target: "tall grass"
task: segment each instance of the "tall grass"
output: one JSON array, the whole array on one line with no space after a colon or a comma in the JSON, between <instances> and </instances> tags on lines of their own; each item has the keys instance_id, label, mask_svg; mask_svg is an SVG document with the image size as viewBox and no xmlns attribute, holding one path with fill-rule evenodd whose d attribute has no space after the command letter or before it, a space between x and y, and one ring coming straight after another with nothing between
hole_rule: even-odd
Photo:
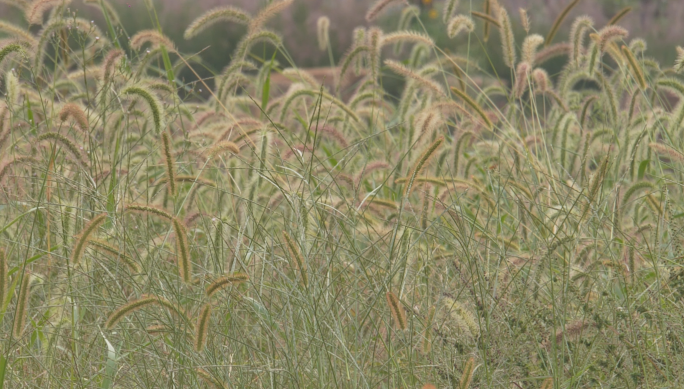
<instances>
[{"instance_id":1,"label":"tall grass","mask_svg":"<svg viewBox=\"0 0 684 389\"><path fill-rule=\"evenodd\" d=\"M565 20L576 1L569 2L548 35L517 36L519 20L496 2L445 2L442 26L450 36L467 35L471 45L483 45L490 33L502 36L502 50L488 54L504 58L513 81L509 84L483 71L466 47L438 48L408 10L397 32L360 28L349 32L355 44L331 71L332 86L293 64L262 57L266 44L290 59L277 32L266 28L267 22L293 2L277 0L253 15L235 7L218 8L195 20L184 33L189 39L219 23L240 23L249 27L227 66L210 81L175 79L181 67L196 75L197 53L182 52L155 27L127 40L106 1L93 2L107 17L107 27L79 19L65 2L38 0L25 8L31 30L12 25L0 43L0 73L5 100L0 105L0 343L0 387L66 387L463 388L653 388L682 386L684 273L682 171L684 161L682 48L674 67L650 59L643 40L629 40L617 14L609 26L599 26L587 17ZM368 12L369 21L391 7L406 6L398 1L377 1ZM320 18L320 50L329 50L328 18ZM388 94L382 84L392 76L405 82L399 94ZM543 68L552 56L566 59L560 75ZM284 87L270 81L278 73L292 81ZM558 34L562 24L573 25L570 38ZM352 72L361 79L346 87Z\"/></svg>"}]
</instances>

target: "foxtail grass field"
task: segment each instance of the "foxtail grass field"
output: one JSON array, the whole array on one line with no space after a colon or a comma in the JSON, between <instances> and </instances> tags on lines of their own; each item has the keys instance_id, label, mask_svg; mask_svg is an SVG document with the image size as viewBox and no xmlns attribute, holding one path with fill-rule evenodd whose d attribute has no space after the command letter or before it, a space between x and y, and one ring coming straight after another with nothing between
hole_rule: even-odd
<instances>
[{"instance_id":1,"label":"foxtail grass field","mask_svg":"<svg viewBox=\"0 0 684 389\"><path fill-rule=\"evenodd\" d=\"M418 6L390 0L368 4L368 26L345 31L355 42L342 58L334 58L330 42L331 19L317 19L318 49L330 57L329 69L297 68L272 23L294 1L274 0L251 13L229 5L206 12L185 28L184 38L196 42L196 52L180 52L159 26L153 4L147 2L151 29L128 34L107 0L85 0L102 15L103 24L81 18L76 5L66 0L5 0L25 14L25 20L0 20L0 388L625 388L684 388L684 123L684 49L672 47L676 63L658 63L649 56L646 43L619 25L628 8L602 26L587 17L567 18L579 0L569 1L548 32L539 32L524 10L506 9L494 0L436 2L437 23L455 44L439 48L427 32ZM225 68L208 77L199 77L205 47L197 35L224 23L241 25L245 32ZM477 58L470 53L489 39L501 41L500 49ZM397 15L390 30L372 23L390 12ZM492 57L506 64L505 73L491 71Z\"/></svg>"}]
</instances>

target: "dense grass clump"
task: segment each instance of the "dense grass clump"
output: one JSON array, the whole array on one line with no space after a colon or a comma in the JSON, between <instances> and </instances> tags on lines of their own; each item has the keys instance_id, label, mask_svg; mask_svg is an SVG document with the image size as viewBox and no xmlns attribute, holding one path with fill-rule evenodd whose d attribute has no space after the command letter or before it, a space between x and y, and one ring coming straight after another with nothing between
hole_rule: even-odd
<instances>
[{"instance_id":1,"label":"dense grass clump","mask_svg":"<svg viewBox=\"0 0 684 389\"><path fill-rule=\"evenodd\" d=\"M4 101L0 102L0 387L4 387L429 388L613 388L679 387L683 386L684 209L684 112L683 49L673 67L650 59L643 39L631 39L617 16L605 27L586 17L565 20L576 1L570 1L547 35L538 33L524 10L512 12L489 0L470 10L468 2L444 1L441 23L450 37L467 37L473 46L500 35L502 50L488 54L504 58L512 83L484 72L465 45L442 50L421 28L414 5L403 9L399 31L360 27L352 31L354 45L325 74L261 56L266 45L288 56L278 33L265 27L293 1L275 1L254 14L232 7L216 8L194 21L184 33L189 39L219 23L240 23L247 29L228 66L211 79L182 80L175 76L183 69L197 75L198 53L183 53L155 26L128 39L108 3L98 0L107 26L80 19L67 2L39 0L26 5L27 28L5 22L0 41L0 71ZM398 1L378 1L368 10L368 21L406 4ZM317 22L319 48L332 54L328 17ZM544 67L550 58L567 61L559 75ZM383 86L391 77L401 81L399 94L389 94ZM562 24L572 25L569 38L557 34Z\"/></svg>"}]
</instances>

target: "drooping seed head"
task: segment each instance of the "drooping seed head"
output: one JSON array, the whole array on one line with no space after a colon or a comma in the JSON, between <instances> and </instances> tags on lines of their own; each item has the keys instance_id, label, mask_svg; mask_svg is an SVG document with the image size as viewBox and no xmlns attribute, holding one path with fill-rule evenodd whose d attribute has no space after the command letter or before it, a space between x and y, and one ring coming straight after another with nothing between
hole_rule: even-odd
<instances>
[{"instance_id":1,"label":"drooping seed head","mask_svg":"<svg viewBox=\"0 0 684 389\"><path fill-rule=\"evenodd\" d=\"M205 290L207 296L210 297L227 286L241 283L245 282L249 280L249 276L244 273L234 273L229 275L224 276L217 279L207 286Z\"/></svg>"},{"instance_id":2,"label":"drooping seed head","mask_svg":"<svg viewBox=\"0 0 684 389\"><path fill-rule=\"evenodd\" d=\"M229 21L247 25L251 20L251 16L243 10L232 6L227 6L210 10L194 20L184 32L184 37L186 40L194 37L206 29L215 24L222 21Z\"/></svg>"},{"instance_id":3,"label":"drooping seed head","mask_svg":"<svg viewBox=\"0 0 684 389\"><path fill-rule=\"evenodd\" d=\"M36 0L27 6L25 12L25 16L30 25L38 25L42 24L44 14L48 9L53 8L59 6L63 7L70 4L71 0Z\"/></svg>"},{"instance_id":4,"label":"drooping seed head","mask_svg":"<svg viewBox=\"0 0 684 389\"><path fill-rule=\"evenodd\" d=\"M474 24L473 20L469 17L465 15L457 15L449 20L447 26L447 34L449 38L453 38L457 36L460 32L465 31L469 33L474 31Z\"/></svg>"},{"instance_id":5,"label":"drooping seed head","mask_svg":"<svg viewBox=\"0 0 684 389\"><path fill-rule=\"evenodd\" d=\"M157 30L143 30L138 32L130 38L130 47L136 50L140 50L145 44L150 43L151 47L155 48L163 46L168 50L172 52L176 51L175 45L172 40Z\"/></svg>"},{"instance_id":6,"label":"drooping seed head","mask_svg":"<svg viewBox=\"0 0 684 389\"><path fill-rule=\"evenodd\" d=\"M72 249L72 254L71 261L72 265L77 265L82 257L90 237L105 220L106 220L107 214L106 212L98 215L93 218L79 233L76 237L76 241Z\"/></svg>"},{"instance_id":7,"label":"drooping seed head","mask_svg":"<svg viewBox=\"0 0 684 389\"><path fill-rule=\"evenodd\" d=\"M394 3L406 3L406 0L377 0L369 9L366 15L366 21L370 22L375 20L386 8Z\"/></svg>"},{"instance_id":8,"label":"drooping seed head","mask_svg":"<svg viewBox=\"0 0 684 389\"><path fill-rule=\"evenodd\" d=\"M151 120L154 125L155 129L159 135L165 126L163 114L163 109L162 105L154 92L145 87L133 85L125 88L121 91L121 94L137 96L143 99L149 105L149 115Z\"/></svg>"},{"instance_id":9,"label":"drooping seed head","mask_svg":"<svg viewBox=\"0 0 684 389\"><path fill-rule=\"evenodd\" d=\"M70 117L74 119L77 123L80 130L87 133L89 129L88 119L86 114L82 108L78 105L74 103L67 103L62 108L59 113L59 117L62 122L66 121Z\"/></svg>"},{"instance_id":10,"label":"drooping seed head","mask_svg":"<svg viewBox=\"0 0 684 389\"><path fill-rule=\"evenodd\" d=\"M267 21L290 6L293 2L293 0L275 0L261 10L259 12L249 23L249 32L252 33L259 31Z\"/></svg>"},{"instance_id":11,"label":"drooping seed head","mask_svg":"<svg viewBox=\"0 0 684 389\"><path fill-rule=\"evenodd\" d=\"M598 31L598 40L597 44L601 53L605 52L607 48L609 43L613 42L620 39L625 39L628 35L628 31L622 27L616 26L607 26Z\"/></svg>"}]
</instances>

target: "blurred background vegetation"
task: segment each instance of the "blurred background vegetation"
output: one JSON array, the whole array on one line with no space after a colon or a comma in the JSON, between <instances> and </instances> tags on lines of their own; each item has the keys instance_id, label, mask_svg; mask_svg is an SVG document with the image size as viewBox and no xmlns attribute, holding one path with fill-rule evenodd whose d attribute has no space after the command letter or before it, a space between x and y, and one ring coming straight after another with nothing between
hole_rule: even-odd
<instances>
[{"instance_id":1,"label":"blurred background vegetation","mask_svg":"<svg viewBox=\"0 0 684 389\"><path fill-rule=\"evenodd\" d=\"M211 77L230 62L230 56L239 40L246 33L246 27L230 23L223 23L212 27L192 40L186 41L183 37L184 30L197 16L214 7L232 5L253 12L264 6L267 0L110 0L119 15L123 28L121 36L131 36L140 30L152 28L157 18L165 34L175 42L179 50L187 56L201 52L201 66L196 66L196 70L211 83ZM364 17L373 0L295 0L295 4L270 22L270 27L283 35L288 56L276 52L276 58L281 66L318 67L330 66L330 58L327 52L319 52L316 39L316 20L323 15L330 17L330 36L333 58L335 63L351 45L353 27L368 25ZM684 19L684 1L652 0L581 0L568 17L555 41L560 41L566 38L572 20L577 16L586 14L593 18L597 27L603 26L608 20L625 7L632 7L631 12L620 21L620 25L647 41L649 47L646 53L665 65L672 64L675 56L674 45L679 44L684 33L684 24L678 22ZM493 33L488 42L482 41L482 21L475 19L479 29L468 37L462 34L451 40L446 36L441 17L443 2L439 0L407 0L422 8L420 21L414 20L412 29L426 30L444 50L464 52L463 47L467 46L469 55L486 71L503 80L510 79L510 72L504 65L499 55L500 41L497 33ZM531 32L545 35L553 21L570 0L499 0L511 13L519 44L525 35L516 10L520 8L526 9L531 21ZM74 0L70 6L81 16L93 20L100 26L106 25L98 8L84 6L81 0ZM396 6L376 22L386 31L396 30L401 6ZM14 7L0 3L0 11L18 24L27 25L21 12ZM461 0L459 7L461 13L483 10L485 0ZM551 75L557 74L565 60L560 57L544 65ZM273 47L257 47L253 55L268 60L273 56ZM178 75L188 81L197 78L187 69ZM393 89L389 79L388 89ZM497 53L493 57L486 53Z\"/></svg>"}]
</instances>

